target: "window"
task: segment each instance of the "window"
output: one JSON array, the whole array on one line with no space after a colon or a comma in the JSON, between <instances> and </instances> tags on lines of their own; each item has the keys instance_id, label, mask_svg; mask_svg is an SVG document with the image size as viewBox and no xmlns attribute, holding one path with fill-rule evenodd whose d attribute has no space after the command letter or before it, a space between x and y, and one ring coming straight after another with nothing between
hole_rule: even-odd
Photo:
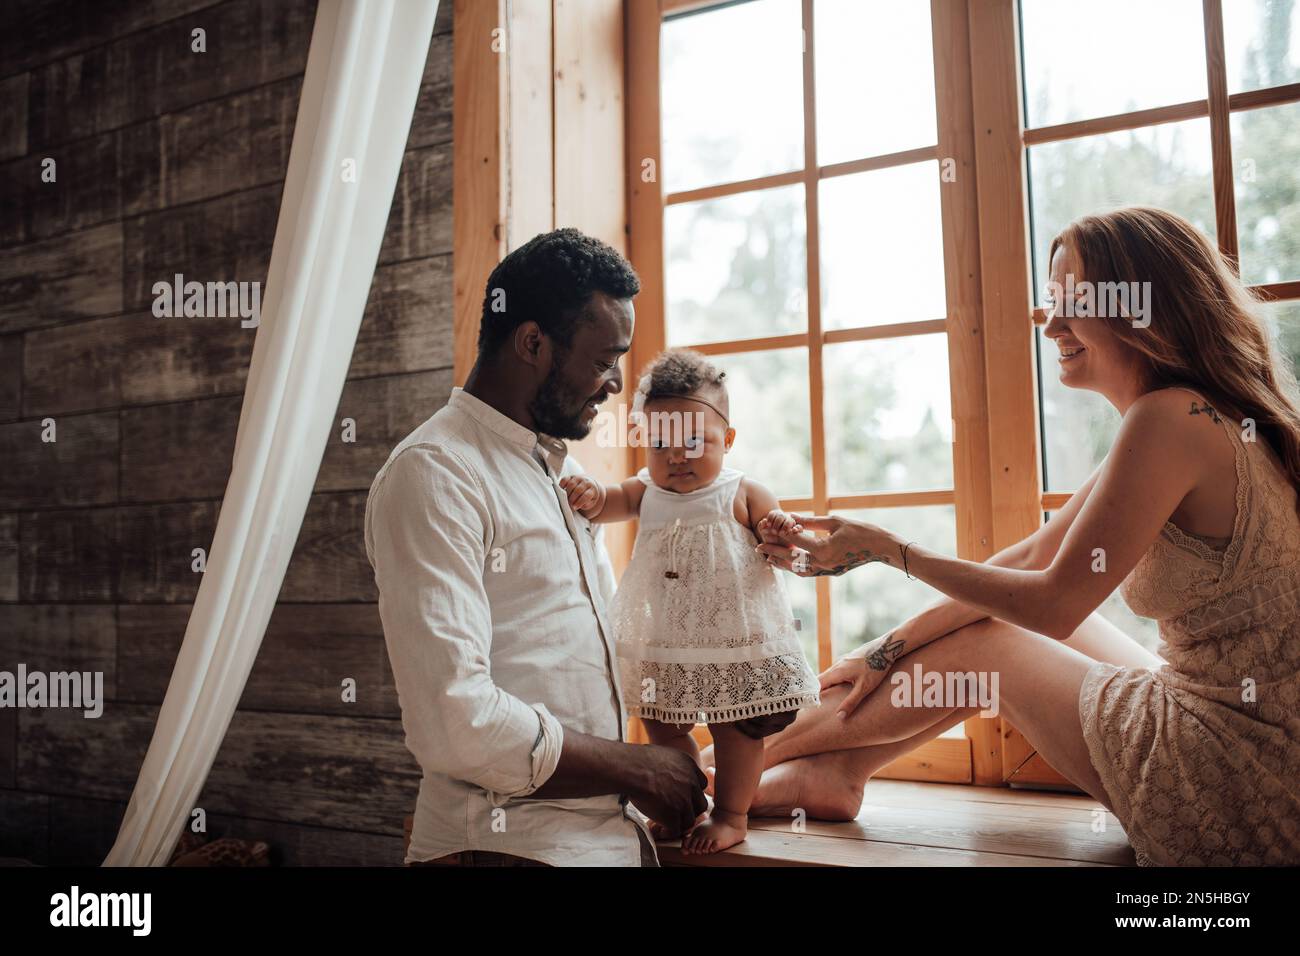
<instances>
[{"instance_id":1,"label":"window","mask_svg":"<svg viewBox=\"0 0 1300 956\"><path fill-rule=\"evenodd\" d=\"M950 278L954 237L945 234L945 210L959 206L958 191L974 196L974 177L957 169L953 148L939 140L943 122L936 96L935 37L928 3L876 6L852 0L745 0L710 6L664 2L656 52L630 81L656 85L658 122L629 106L630 141L649 125L646 142L661 142L659 187L639 217L633 197L632 256L643 276L662 283L662 318L648 318L639 299L637 368L662 347L688 346L709 355L727 371L737 440L728 462L772 488L788 509L857 516L902 531L940 552L977 556L969 541L959 542L958 528L977 497L954 453L954 441L980 441L975 433L957 435L950 367L983 361L949 313L959 288ZM937 591L877 566L838 579L784 576L811 662L822 668L940 598ZM661 240L661 261L650 265L636 251ZM960 725L948 731L940 749L968 743ZM970 779L969 752L955 778ZM658 335L645 335L644 325L658 320Z\"/></svg>"},{"instance_id":2,"label":"window","mask_svg":"<svg viewBox=\"0 0 1300 956\"><path fill-rule=\"evenodd\" d=\"M1136 4L1123 0L1098 0L1084 9L1066 0L1021 0L1020 15L1033 271L1038 298L1047 279L1047 245L1063 225L1080 214L1134 202L1162 206L1186 216L1239 260L1242 279L1271 296L1294 301L1300 293L1300 105L1300 9L1293 0L1235 0L1229 3L1175 0ZM1056 507L1101 461L1117 430L1120 418L1101 396L1064 389L1054 375L1055 349L1037 332L1046 504ZM1297 303L1281 301L1261 308L1287 361L1300 368ZM1062 55L1061 38L1068 35L1070 50L1106 49L1112 62L1142 62L1141 85L1134 86L1135 71L1099 69L1092 57ZM1221 75L1212 67L1218 50L1227 63ZM1133 623L1124 610L1116 612L1119 624ZM1226 130L1227 137L1215 140L1216 126Z\"/></svg>"},{"instance_id":3,"label":"window","mask_svg":"<svg viewBox=\"0 0 1300 956\"><path fill-rule=\"evenodd\" d=\"M1284 354L1300 360L1300 21L1296 0L1100 0L1083 6L1069 0L934 0L883 5L849 0L631 0L627 5L627 124L629 159L641 174L629 186L630 254L643 279L632 365L638 368L666 346L691 346L716 358L731 380L738 435L731 462L773 488L788 508L857 515L964 558L982 560L1029 534L1068 499L1108 449L1118 418L1102 398L1061 388L1035 324L1049 240L1075 215L1130 202L1165 205L1196 222L1240 263L1242 274L1269 302L1260 309ZM822 667L936 599L929 587L877 566L840 578L786 579L811 659ZM1002 735L998 721L974 719L918 752L909 773L930 778L1065 784L1012 729ZM1154 646L1154 626L1131 616L1116 594L1101 610L1137 639Z\"/></svg>"}]
</instances>

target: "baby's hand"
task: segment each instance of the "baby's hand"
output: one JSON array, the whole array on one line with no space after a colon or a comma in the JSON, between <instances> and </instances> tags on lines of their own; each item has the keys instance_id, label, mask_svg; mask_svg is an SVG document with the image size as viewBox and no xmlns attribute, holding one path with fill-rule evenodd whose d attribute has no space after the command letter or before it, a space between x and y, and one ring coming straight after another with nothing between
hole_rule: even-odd
<instances>
[{"instance_id":1,"label":"baby's hand","mask_svg":"<svg viewBox=\"0 0 1300 956\"><path fill-rule=\"evenodd\" d=\"M779 509L773 509L759 522L759 533L765 543L780 543L782 535L802 531L802 525L791 515Z\"/></svg>"},{"instance_id":2,"label":"baby's hand","mask_svg":"<svg viewBox=\"0 0 1300 956\"><path fill-rule=\"evenodd\" d=\"M580 512L590 519L599 515L605 503L606 493L602 485L587 477L575 475L562 478L559 483L562 489L567 492L570 507L574 510Z\"/></svg>"}]
</instances>

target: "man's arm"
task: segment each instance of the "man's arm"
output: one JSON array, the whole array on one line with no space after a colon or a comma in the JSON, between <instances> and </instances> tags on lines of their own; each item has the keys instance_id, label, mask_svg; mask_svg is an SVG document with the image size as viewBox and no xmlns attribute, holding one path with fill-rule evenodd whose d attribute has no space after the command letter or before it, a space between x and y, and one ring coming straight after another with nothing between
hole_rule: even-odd
<instances>
[{"instance_id":1,"label":"man's arm","mask_svg":"<svg viewBox=\"0 0 1300 956\"><path fill-rule=\"evenodd\" d=\"M581 797L615 793L629 794L643 811L690 822L706 807L703 792L707 780L688 756L670 748L636 746L565 730L541 702L529 705L493 684L489 665L492 630L491 609L482 578L492 521L476 476L456 454L434 446L415 446L394 459L371 504L370 526L375 572L380 591L380 612L401 704L407 742L424 770L442 773L486 789L499 806L506 798Z\"/></svg>"},{"instance_id":2,"label":"man's arm","mask_svg":"<svg viewBox=\"0 0 1300 956\"><path fill-rule=\"evenodd\" d=\"M529 794L552 775L565 737L559 721L540 703L531 706L494 685L489 666L492 629L491 610L482 579L491 521L477 477L456 454L432 445L407 448L391 463L369 506L374 570L380 594L379 608L401 705L407 743L425 770L447 774L505 798Z\"/></svg>"}]
</instances>

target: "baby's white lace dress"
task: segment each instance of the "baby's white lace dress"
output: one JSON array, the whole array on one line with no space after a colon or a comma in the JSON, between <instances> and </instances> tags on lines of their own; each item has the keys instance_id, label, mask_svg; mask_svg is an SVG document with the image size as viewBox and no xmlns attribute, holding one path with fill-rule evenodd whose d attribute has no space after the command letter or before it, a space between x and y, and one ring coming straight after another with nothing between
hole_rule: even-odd
<instances>
[{"instance_id":1,"label":"baby's white lace dress","mask_svg":"<svg viewBox=\"0 0 1300 956\"><path fill-rule=\"evenodd\" d=\"M725 467L716 480L706 487L682 494L658 488L644 468L636 476L646 485L634 550L611 609L623 694L630 714L670 723L727 722L818 705L818 680L805 659L786 591L776 572L755 549L757 539L733 515L734 499L744 473Z\"/></svg>"}]
</instances>

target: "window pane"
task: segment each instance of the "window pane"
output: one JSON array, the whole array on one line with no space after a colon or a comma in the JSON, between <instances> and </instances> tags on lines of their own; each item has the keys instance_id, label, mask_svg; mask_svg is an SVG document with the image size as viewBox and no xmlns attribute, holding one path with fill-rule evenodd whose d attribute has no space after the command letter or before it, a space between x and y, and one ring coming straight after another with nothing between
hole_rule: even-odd
<instances>
[{"instance_id":1,"label":"window pane","mask_svg":"<svg viewBox=\"0 0 1300 956\"><path fill-rule=\"evenodd\" d=\"M825 417L828 486L831 496L878 491L953 488L952 427L946 335L935 334L829 345L824 349Z\"/></svg>"},{"instance_id":2,"label":"window pane","mask_svg":"<svg viewBox=\"0 0 1300 956\"><path fill-rule=\"evenodd\" d=\"M1295 5L1293 0L1231 0L1223 4L1226 66L1230 92L1249 91L1300 82L1300 6Z\"/></svg>"},{"instance_id":3,"label":"window pane","mask_svg":"<svg viewBox=\"0 0 1300 956\"><path fill-rule=\"evenodd\" d=\"M807 327L806 224L802 184L667 207L665 214L667 325L666 332L668 345L685 345L753 338L802 331Z\"/></svg>"},{"instance_id":4,"label":"window pane","mask_svg":"<svg viewBox=\"0 0 1300 956\"><path fill-rule=\"evenodd\" d=\"M1059 379L1059 350L1053 342L1045 337L1040 327L1037 331L1039 343L1041 390L1040 402L1043 420L1045 472L1045 491L1072 492L1083 484L1106 455L1118 430L1120 418L1114 407L1097 392L1068 388Z\"/></svg>"},{"instance_id":5,"label":"window pane","mask_svg":"<svg viewBox=\"0 0 1300 956\"><path fill-rule=\"evenodd\" d=\"M1263 305L1260 309L1274 342L1282 357L1290 366L1294 374L1300 377L1300 300L1282 302L1271 302Z\"/></svg>"},{"instance_id":6,"label":"window pane","mask_svg":"<svg viewBox=\"0 0 1300 956\"><path fill-rule=\"evenodd\" d=\"M935 160L921 163L823 180L820 185L820 203L823 328L834 329L943 318L946 314L939 167Z\"/></svg>"},{"instance_id":7,"label":"window pane","mask_svg":"<svg viewBox=\"0 0 1300 956\"><path fill-rule=\"evenodd\" d=\"M858 0L817 0L815 9L818 164L823 165L932 145L937 143L932 43L929 4L924 2L894 3L888 9Z\"/></svg>"},{"instance_id":8,"label":"window pane","mask_svg":"<svg viewBox=\"0 0 1300 956\"><path fill-rule=\"evenodd\" d=\"M1242 278L1251 285L1300 279L1300 102L1282 106L1231 114L1232 154L1236 173L1235 190Z\"/></svg>"},{"instance_id":9,"label":"window pane","mask_svg":"<svg viewBox=\"0 0 1300 956\"><path fill-rule=\"evenodd\" d=\"M919 580L906 578L901 568L869 563L832 579L832 646L837 658L886 632L944 596ZM950 506L915 506L836 512L842 516L871 522L934 551L956 556L955 510Z\"/></svg>"},{"instance_id":10,"label":"window pane","mask_svg":"<svg viewBox=\"0 0 1300 956\"><path fill-rule=\"evenodd\" d=\"M662 130L663 180L667 193L789 171L803 166L802 20L799 0L753 0L724 8L666 20L661 34Z\"/></svg>"},{"instance_id":11,"label":"window pane","mask_svg":"<svg viewBox=\"0 0 1300 956\"><path fill-rule=\"evenodd\" d=\"M806 658L815 673L823 669L818 656L815 578L806 578L782 571L778 571L779 578L785 585L799 629L799 637Z\"/></svg>"},{"instance_id":12,"label":"window pane","mask_svg":"<svg viewBox=\"0 0 1300 956\"><path fill-rule=\"evenodd\" d=\"M735 441L726 463L743 471L781 497L805 497L811 494L811 457L809 433L808 356L805 349L785 349L713 357L712 361L726 372L732 426L736 429Z\"/></svg>"},{"instance_id":13,"label":"window pane","mask_svg":"<svg viewBox=\"0 0 1300 956\"><path fill-rule=\"evenodd\" d=\"M1021 15L1027 127L1032 128L1203 99L1207 96L1202 0L1092 0L1084 5L1075 0L1021 0Z\"/></svg>"},{"instance_id":14,"label":"window pane","mask_svg":"<svg viewBox=\"0 0 1300 956\"><path fill-rule=\"evenodd\" d=\"M1028 153L1036 295L1040 296L1048 275L1047 249L1052 238L1074 218L1128 204L1154 205L1182 214L1214 239L1216 235L1211 171L1212 167L1208 118L1033 146Z\"/></svg>"}]
</instances>

